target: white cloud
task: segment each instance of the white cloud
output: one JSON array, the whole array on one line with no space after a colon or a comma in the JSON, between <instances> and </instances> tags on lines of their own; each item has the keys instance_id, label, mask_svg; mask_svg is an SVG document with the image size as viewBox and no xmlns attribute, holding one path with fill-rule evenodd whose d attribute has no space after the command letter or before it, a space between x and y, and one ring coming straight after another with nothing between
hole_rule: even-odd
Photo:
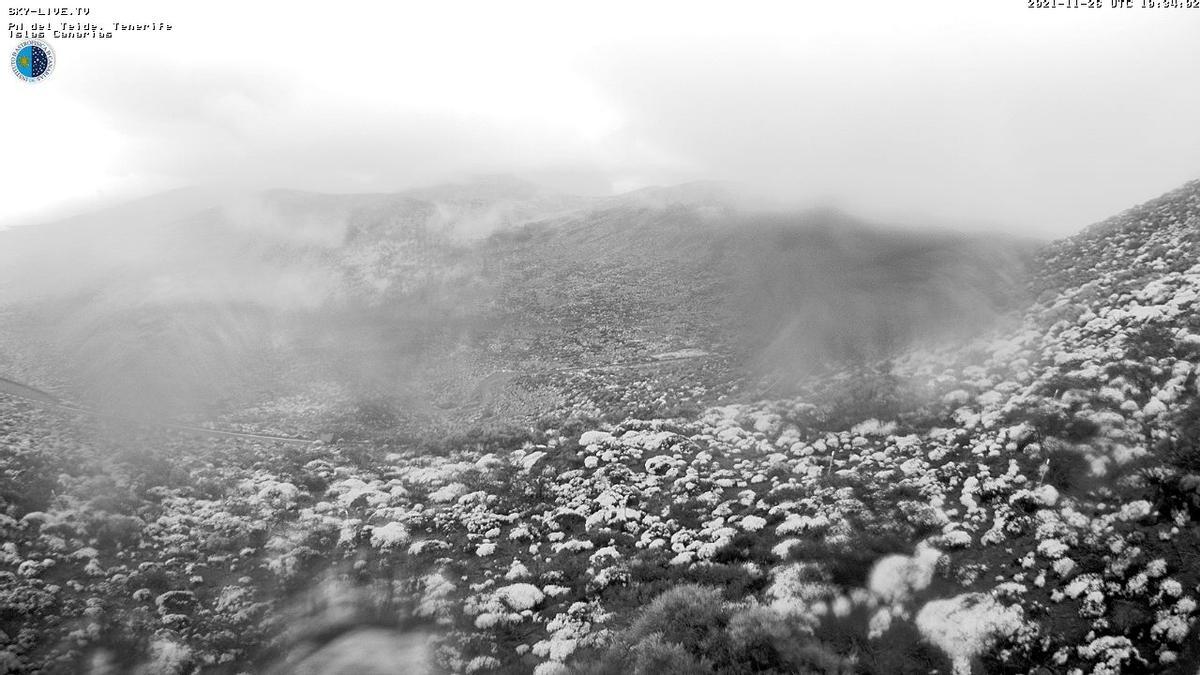
<instances>
[{"instance_id":1,"label":"white cloud","mask_svg":"<svg viewBox=\"0 0 1200 675\"><path fill-rule=\"evenodd\" d=\"M123 21L164 20L177 27L170 33L123 34L110 41L57 41L58 65L52 79L32 86L4 77L0 115L9 159L0 168L6 193L0 223L55 208L204 182L346 191L391 190L470 172L576 172L604 175L615 188L699 178L736 179L793 201L830 200L870 215L995 222L1020 231L1065 233L1200 174L1200 87L1200 45L1194 40L1200 13L1112 10L1036 11L1010 0L967 3L933 0L918 3L668 2L453 1L271 6L221 1L186 6L134 1L95 11Z\"/></svg>"}]
</instances>

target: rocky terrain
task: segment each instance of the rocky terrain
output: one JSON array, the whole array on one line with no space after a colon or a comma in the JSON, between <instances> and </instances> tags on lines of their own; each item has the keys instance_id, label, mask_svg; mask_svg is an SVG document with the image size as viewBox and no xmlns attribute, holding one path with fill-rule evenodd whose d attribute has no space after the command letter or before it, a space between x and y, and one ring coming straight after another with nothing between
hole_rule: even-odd
<instances>
[{"instance_id":1,"label":"rocky terrain","mask_svg":"<svg viewBox=\"0 0 1200 675\"><path fill-rule=\"evenodd\" d=\"M707 281L677 284L697 258L719 272L715 251L759 257L791 236L806 251L821 229L663 257L662 266L626 265L629 251L657 240L661 251L715 238L683 236L701 206L590 211L585 223L562 213L488 239L498 270L481 306L554 329L534 332L516 319L489 323L434 362L462 359L495 373L459 429L382 434L397 419L390 405L364 406L336 388L288 391L212 418L226 425L308 436L340 423L347 436L302 445L195 437L149 425L53 410L26 399L0 394L0 672L68 673L446 672L457 673L1060 673L1197 672L1200 644L1193 630L1200 609L1200 391L1200 181L1038 250L1020 279L1028 291L987 294L1013 267L978 268L966 244L938 272L974 280L961 304L988 302L986 329L969 335L910 328L973 314L935 312L944 305L915 271L945 258L946 244L912 246L911 264L883 268L863 289L910 279L902 294L931 308L911 323L866 322L851 350L831 354L825 338L755 342L736 329L754 322L702 321ZM817 359L835 367L793 370L783 386L754 369L754 358ZM713 272L715 288L779 293L836 267L747 285ZM521 267L530 250L622 253L614 258L545 254L546 265ZM881 261L900 259L898 245L865 235ZM8 354L19 375L51 372L27 356ZM438 385L449 407L470 387L447 378ZM800 312L853 296L828 294L790 308ZM655 310L670 317L672 329L646 334ZM519 291L571 288L558 299ZM686 348L688 358L652 358ZM775 338L787 322L761 328ZM630 238L631 221L650 234Z\"/></svg>"},{"instance_id":2,"label":"rocky terrain","mask_svg":"<svg viewBox=\"0 0 1200 675\"><path fill-rule=\"evenodd\" d=\"M305 396L354 408L389 407L408 432L454 429L478 423L495 382L509 372L551 378L554 371L650 361L681 350L700 350L723 357L735 367L799 374L832 360L874 357L906 342L986 324L1016 299L1027 243L938 233L900 233L833 212L773 213L744 209L720 187L701 184L588 200L544 193L522 182L499 180L387 195L325 195L277 191L241 197L203 209L162 197L172 208L140 204L82 219L0 232L0 356L5 376L51 390L59 396L125 416L244 420L248 410L274 408ZM540 402L523 410L527 419L545 412ZM271 413L249 417L252 424L281 417Z\"/></svg>"}]
</instances>

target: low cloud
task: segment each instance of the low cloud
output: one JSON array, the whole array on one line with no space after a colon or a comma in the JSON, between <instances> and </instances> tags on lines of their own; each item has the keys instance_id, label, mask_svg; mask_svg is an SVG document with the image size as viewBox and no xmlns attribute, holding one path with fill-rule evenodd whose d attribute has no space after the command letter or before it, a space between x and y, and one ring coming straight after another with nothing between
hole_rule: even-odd
<instances>
[{"instance_id":1,"label":"low cloud","mask_svg":"<svg viewBox=\"0 0 1200 675\"><path fill-rule=\"evenodd\" d=\"M668 3L649 9L618 2L599 12L531 1L496 7L473 3L442 7L373 9L353 41L334 40L329 17L296 10L285 16L249 9L234 26L223 20L223 5L172 9L178 33L114 45L63 44L55 80L19 91L21 123L29 135L13 139L13 150L28 159L0 176L19 196L0 211L1 223L185 185L214 184L254 189L276 187L343 192L393 191L481 172L568 178L548 182L594 193L700 179L733 180L780 201L833 204L875 218L1060 236L1200 174L1200 88L1200 43L1194 40L1200 15L1103 11L1060 18L992 2L969 7L937 1L899 10L881 2L855 14L833 7L815 10L774 3L734 13L720 3ZM236 50L212 49L217 33ZM366 9L350 2L343 15Z\"/></svg>"}]
</instances>

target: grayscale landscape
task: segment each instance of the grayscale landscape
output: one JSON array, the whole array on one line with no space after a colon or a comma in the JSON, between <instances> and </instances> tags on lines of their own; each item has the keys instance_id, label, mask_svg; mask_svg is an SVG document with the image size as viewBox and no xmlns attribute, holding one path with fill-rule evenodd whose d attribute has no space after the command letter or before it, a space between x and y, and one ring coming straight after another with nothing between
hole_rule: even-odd
<instances>
[{"instance_id":1,"label":"grayscale landscape","mask_svg":"<svg viewBox=\"0 0 1200 675\"><path fill-rule=\"evenodd\" d=\"M112 675L606 675L1190 673L1200 670L1200 202L1200 12L1069 15L1030 9L875 8L867 19L829 9L795 20L709 4L672 12L652 4L633 24L550 7L498 4L459 15L448 9L386 9L420 49L365 25L360 68L334 83L293 37L323 24L301 10L279 19L253 67L225 77L218 61L139 63L144 86L96 63L92 84L68 46L58 46L59 71L27 105L74 101L80 117L122 139L101 162L48 164L15 131L10 142L33 163L9 176L0 219L0 673ZM1119 63L1086 73L1053 69L1051 56L1104 54L1126 46ZM186 27L215 19L193 7L172 19ZM1044 112L1077 120L1051 129L1035 123ZM268 26L263 10L245 9L247 26ZM44 133L57 111L27 122ZM206 52L180 35L180 54Z\"/></svg>"}]
</instances>

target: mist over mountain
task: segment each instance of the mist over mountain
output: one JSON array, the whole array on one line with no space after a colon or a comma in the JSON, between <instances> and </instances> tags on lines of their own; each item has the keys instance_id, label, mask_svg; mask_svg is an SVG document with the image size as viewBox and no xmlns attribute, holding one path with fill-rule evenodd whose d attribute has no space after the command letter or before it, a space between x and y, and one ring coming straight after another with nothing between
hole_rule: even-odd
<instances>
[{"instance_id":1,"label":"mist over mountain","mask_svg":"<svg viewBox=\"0 0 1200 675\"><path fill-rule=\"evenodd\" d=\"M831 209L784 212L752 207L723 184L694 184L599 198L567 197L508 180L385 195L322 195L281 190L173 209L178 193L64 225L2 233L6 301L0 309L0 617L0 664L12 672L154 673L349 672L575 675L676 672L1044 673L1048 663L1075 671L1168 673L1200 666L1197 543L1200 508L1200 180L1050 244L880 226Z\"/></svg>"},{"instance_id":2,"label":"mist over mountain","mask_svg":"<svg viewBox=\"0 0 1200 675\"><path fill-rule=\"evenodd\" d=\"M0 670L11 675L1200 675L1200 86L1200 0L863 0L835 2L672 0L269 3L120 1L76 7L9 7L13 71L0 82Z\"/></svg>"},{"instance_id":3,"label":"mist over mountain","mask_svg":"<svg viewBox=\"0 0 1200 675\"><path fill-rule=\"evenodd\" d=\"M183 190L62 222L0 231L0 299L6 312L11 375L53 387L82 402L134 416L206 415L330 385L353 397L380 397L414 414L427 408L431 393L447 386L470 389L498 372L540 370L638 361L687 348L730 357L732 370L794 377L839 363L877 357L914 342L978 331L1018 300L1028 243L1002 238L890 229L829 210L774 212L755 207L732 186L712 182L648 189L614 197L586 198L554 193L515 179L495 177L393 194L329 195L282 190L228 195Z\"/></svg>"}]
</instances>

